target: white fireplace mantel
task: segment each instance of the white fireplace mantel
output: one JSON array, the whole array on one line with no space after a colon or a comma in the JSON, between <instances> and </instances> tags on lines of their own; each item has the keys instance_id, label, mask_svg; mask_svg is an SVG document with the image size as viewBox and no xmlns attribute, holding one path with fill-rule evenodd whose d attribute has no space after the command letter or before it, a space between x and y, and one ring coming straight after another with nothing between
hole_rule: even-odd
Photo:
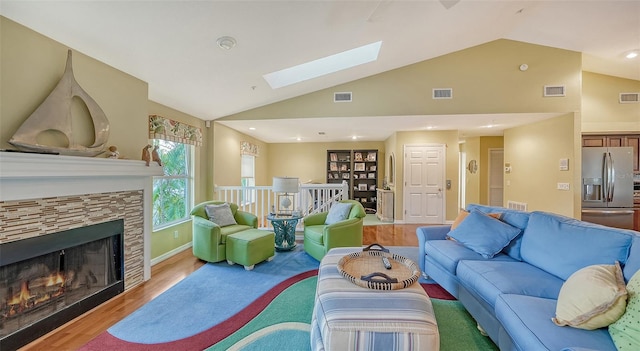
<instances>
[{"instance_id":1,"label":"white fireplace mantel","mask_svg":"<svg viewBox=\"0 0 640 351\"><path fill-rule=\"evenodd\" d=\"M144 280L150 279L150 253L152 193L152 176L163 176L163 168L154 163L147 166L144 161L55 155L12 152L0 152L0 201L14 201L78 195L107 193L111 192L143 190L144 194Z\"/></svg>"},{"instance_id":2,"label":"white fireplace mantel","mask_svg":"<svg viewBox=\"0 0 640 351\"><path fill-rule=\"evenodd\" d=\"M100 158L7 152L0 152L0 201L8 201L38 198L133 190L144 189L146 184L150 184L151 177L163 175L163 168L154 163L147 167L144 161Z\"/></svg>"}]
</instances>

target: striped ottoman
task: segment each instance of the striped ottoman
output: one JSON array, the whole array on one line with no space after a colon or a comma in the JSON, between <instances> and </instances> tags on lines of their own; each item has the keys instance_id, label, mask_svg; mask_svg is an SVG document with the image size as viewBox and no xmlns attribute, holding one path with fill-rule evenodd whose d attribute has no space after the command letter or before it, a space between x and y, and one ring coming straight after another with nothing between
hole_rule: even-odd
<instances>
[{"instance_id":1,"label":"striped ottoman","mask_svg":"<svg viewBox=\"0 0 640 351\"><path fill-rule=\"evenodd\" d=\"M315 301L311 326L311 350L387 350L439 350L440 343L438 329L431 302L424 290L417 282L408 288L388 291L376 290L360 287L350 282L341 275L337 268L338 261L347 254L361 250L361 248L336 248L330 250L320 263Z\"/></svg>"}]
</instances>

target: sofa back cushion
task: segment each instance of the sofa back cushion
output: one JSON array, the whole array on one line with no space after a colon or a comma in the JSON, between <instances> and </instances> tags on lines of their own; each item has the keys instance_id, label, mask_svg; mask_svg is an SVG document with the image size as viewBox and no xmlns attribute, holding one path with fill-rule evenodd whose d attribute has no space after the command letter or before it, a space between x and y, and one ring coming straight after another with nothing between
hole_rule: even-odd
<instances>
[{"instance_id":1,"label":"sofa back cushion","mask_svg":"<svg viewBox=\"0 0 640 351\"><path fill-rule=\"evenodd\" d=\"M449 232L448 236L468 248L488 259L493 257L497 254L514 238L521 233L521 229L514 227L488 215L478 210L472 210L466 217L457 227Z\"/></svg>"},{"instance_id":2,"label":"sofa back cushion","mask_svg":"<svg viewBox=\"0 0 640 351\"><path fill-rule=\"evenodd\" d=\"M475 209L487 214L494 213L501 214L500 220L523 231L527 226L530 213L521 211L513 210L501 207L480 205L476 204L469 204L466 210L471 211ZM522 239L522 232L508 244L502 251L514 259L521 261L522 259L520 252L520 248Z\"/></svg>"},{"instance_id":3,"label":"sofa back cushion","mask_svg":"<svg viewBox=\"0 0 640 351\"><path fill-rule=\"evenodd\" d=\"M623 267L623 273L624 277L627 282L631 279L636 272L640 270L640 235L637 234L637 231L629 234L633 237L632 244L629 255L627 261Z\"/></svg>"},{"instance_id":4,"label":"sofa back cushion","mask_svg":"<svg viewBox=\"0 0 640 351\"><path fill-rule=\"evenodd\" d=\"M584 267L599 264L613 264L617 261L624 265L627 261L633 238L629 231L602 226L585 222L554 214L542 212L532 212L529 221L522 238L521 255L523 260L564 280L568 279L570 275Z\"/></svg>"}]
</instances>

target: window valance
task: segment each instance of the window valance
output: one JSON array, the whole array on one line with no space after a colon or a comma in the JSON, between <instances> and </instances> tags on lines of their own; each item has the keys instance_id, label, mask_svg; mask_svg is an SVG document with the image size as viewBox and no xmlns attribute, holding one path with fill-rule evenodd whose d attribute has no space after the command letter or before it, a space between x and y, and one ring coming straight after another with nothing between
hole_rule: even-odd
<instances>
[{"instance_id":1,"label":"window valance","mask_svg":"<svg viewBox=\"0 0 640 351\"><path fill-rule=\"evenodd\" d=\"M244 155L259 156L259 150L260 152L259 146L246 141L241 141L241 154Z\"/></svg>"},{"instance_id":2,"label":"window valance","mask_svg":"<svg viewBox=\"0 0 640 351\"><path fill-rule=\"evenodd\" d=\"M176 121L157 115L149 115L149 139L160 139L198 146L202 146L202 132L200 128Z\"/></svg>"}]
</instances>

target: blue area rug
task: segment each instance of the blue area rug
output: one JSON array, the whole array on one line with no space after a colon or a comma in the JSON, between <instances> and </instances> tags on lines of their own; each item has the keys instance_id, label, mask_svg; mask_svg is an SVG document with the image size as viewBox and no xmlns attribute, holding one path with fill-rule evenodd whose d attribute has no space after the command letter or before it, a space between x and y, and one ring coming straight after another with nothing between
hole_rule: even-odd
<instances>
[{"instance_id":1,"label":"blue area rug","mask_svg":"<svg viewBox=\"0 0 640 351\"><path fill-rule=\"evenodd\" d=\"M319 262L305 253L300 245L290 252L276 252L276 257L271 261L257 264L253 271L246 271L242 265L229 265L225 262L208 263L168 290L136 311L108 330L110 334L119 339L131 342L148 344L168 342L188 337L211 328L239 312L270 289L287 279L300 273L318 268Z\"/></svg>"}]
</instances>

